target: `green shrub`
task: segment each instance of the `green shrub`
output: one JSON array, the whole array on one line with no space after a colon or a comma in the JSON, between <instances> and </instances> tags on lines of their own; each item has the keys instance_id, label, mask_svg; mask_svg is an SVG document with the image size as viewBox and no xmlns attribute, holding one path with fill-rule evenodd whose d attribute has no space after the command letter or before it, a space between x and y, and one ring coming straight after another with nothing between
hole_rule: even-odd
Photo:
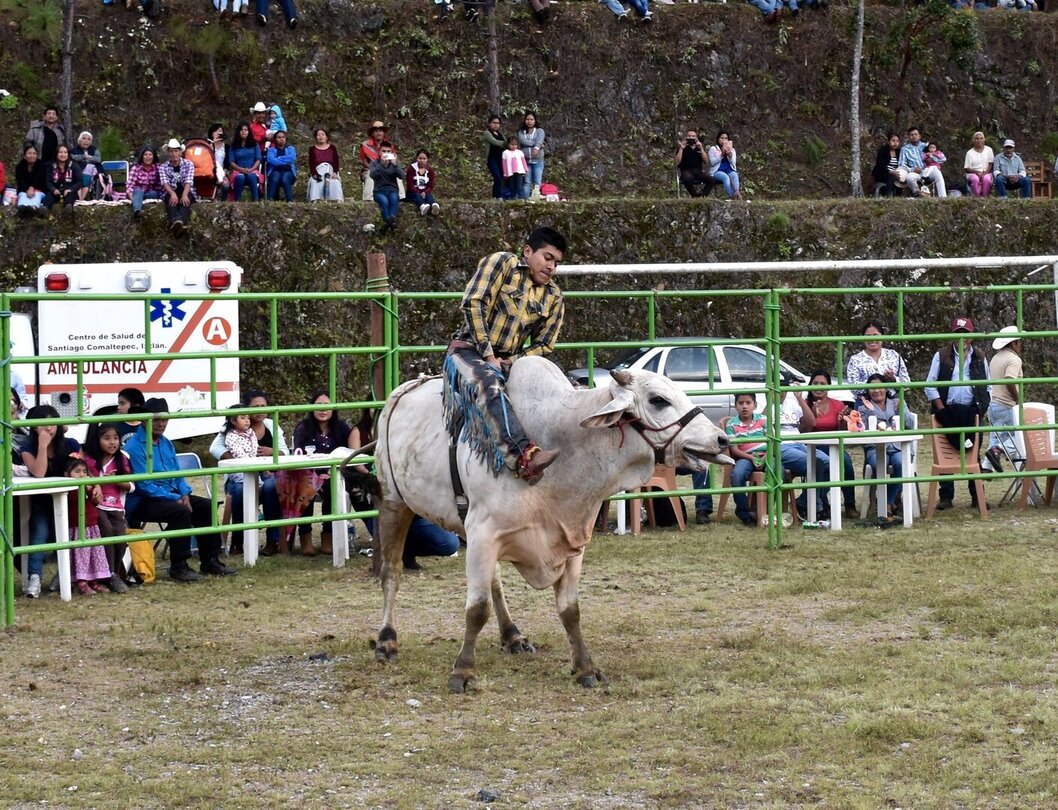
<instances>
[{"instance_id":1,"label":"green shrub","mask_svg":"<svg viewBox=\"0 0 1058 810\"><path fill-rule=\"evenodd\" d=\"M96 139L102 160L128 160L134 151L125 139L121 131L113 127L107 127Z\"/></svg>"}]
</instances>

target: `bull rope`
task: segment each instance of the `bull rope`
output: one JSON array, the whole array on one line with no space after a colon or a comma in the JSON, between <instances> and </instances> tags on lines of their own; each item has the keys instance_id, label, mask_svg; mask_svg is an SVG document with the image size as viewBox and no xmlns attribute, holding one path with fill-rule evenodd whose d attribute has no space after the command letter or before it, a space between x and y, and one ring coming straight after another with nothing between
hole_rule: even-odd
<instances>
[{"instance_id":1,"label":"bull rope","mask_svg":"<svg viewBox=\"0 0 1058 810\"><path fill-rule=\"evenodd\" d=\"M430 376L421 376L401 389L394 393L390 410L391 417L386 420L386 430L387 450L386 454L390 475L390 479L400 499L406 503L397 481L392 463L392 455L389 449L390 445L390 427L393 413L403 396L432 380L440 379L443 375L432 375Z\"/></svg>"}]
</instances>

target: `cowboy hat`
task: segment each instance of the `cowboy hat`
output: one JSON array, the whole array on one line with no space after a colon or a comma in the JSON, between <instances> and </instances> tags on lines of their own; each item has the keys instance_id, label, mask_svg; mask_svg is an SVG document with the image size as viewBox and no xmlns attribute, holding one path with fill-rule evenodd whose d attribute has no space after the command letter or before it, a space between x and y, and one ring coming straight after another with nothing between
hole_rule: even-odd
<instances>
[{"instance_id":1,"label":"cowboy hat","mask_svg":"<svg viewBox=\"0 0 1058 810\"><path fill-rule=\"evenodd\" d=\"M249 110L253 113L262 113L267 112L267 106L262 102L259 101Z\"/></svg>"},{"instance_id":2,"label":"cowboy hat","mask_svg":"<svg viewBox=\"0 0 1058 810\"><path fill-rule=\"evenodd\" d=\"M157 415L169 413L169 407L166 398L149 398L140 406L132 406L129 411L130 414L135 413L144 414L148 413Z\"/></svg>"},{"instance_id":3,"label":"cowboy hat","mask_svg":"<svg viewBox=\"0 0 1058 810\"><path fill-rule=\"evenodd\" d=\"M1008 326L1000 329L1000 334L1007 335L1015 335L1014 337L1004 337L996 338L993 342L993 349L998 351L1004 348L1014 342L1021 340L1021 337L1017 335L1021 330L1016 326Z\"/></svg>"},{"instance_id":4,"label":"cowboy hat","mask_svg":"<svg viewBox=\"0 0 1058 810\"><path fill-rule=\"evenodd\" d=\"M180 141L176 138L171 138L166 145L166 150L176 149L183 150L183 146Z\"/></svg>"},{"instance_id":5,"label":"cowboy hat","mask_svg":"<svg viewBox=\"0 0 1058 810\"><path fill-rule=\"evenodd\" d=\"M376 129L381 129L384 131L388 131L388 127L381 120L375 120L367 129L368 135Z\"/></svg>"}]
</instances>

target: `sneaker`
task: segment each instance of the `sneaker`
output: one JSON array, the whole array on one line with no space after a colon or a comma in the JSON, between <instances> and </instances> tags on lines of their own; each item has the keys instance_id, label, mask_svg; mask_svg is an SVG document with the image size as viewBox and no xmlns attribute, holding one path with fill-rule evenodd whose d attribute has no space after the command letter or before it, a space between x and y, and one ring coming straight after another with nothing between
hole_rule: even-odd
<instances>
[{"instance_id":1,"label":"sneaker","mask_svg":"<svg viewBox=\"0 0 1058 810\"><path fill-rule=\"evenodd\" d=\"M133 211L132 217L134 221L138 222L142 220L142 209Z\"/></svg>"},{"instance_id":2,"label":"sneaker","mask_svg":"<svg viewBox=\"0 0 1058 810\"><path fill-rule=\"evenodd\" d=\"M184 222L177 220L172 222L169 229L173 235L178 237L183 235L185 230Z\"/></svg>"},{"instance_id":3,"label":"sneaker","mask_svg":"<svg viewBox=\"0 0 1058 810\"><path fill-rule=\"evenodd\" d=\"M257 21L260 26L267 26L267 16L263 14L257 14L256 17Z\"/></svg>"},{"instance_id":4,"label":"sneaker","mask_svg":"<svg viewBox=\"0 0 1058 810\"><path fill-rule=\"evenodd\" d=\"M298 25L298 21L295 16L288 21L288 27L292 30L296 29Z\"/></svg>"},{"instance_id":5,"label":"sneaker","mask_svg":"<svg viewBox=\"0 0 1058 810\"><path fill-rule=\"evenodd\" d=\"M430 204L430 214L434 216L438 216L440 209L439 204L435 203Z\"/></svg>"},{"instance_id":6,"label":"sneaker","mask_svg":"<svg viewBox=\"0 0 1058 810\"><path fill-rule=\"evenodd\" d=\"M948 510L953 508L953 500L950 498L941 498L938 502L936 507L937 511L943 511Z\"/></svg>"},{"instance_id":7,"label":"sneaker","mask_svg":"<svg viewBox=\"0 0 1058 810\"><path fill-rule=\"evenodd\" d=\"M1002 465L1001 455L998 447L991 447L986 452L986 457L995 472L999 473L1003 472Z\"/></svg>"},{"instance_id":8,"label":"sneaker","mask_svg":"<svg viewBox=\"0 0 1058 810\"><path fill-rule=\"evenodd\" d=\"M624 11L617 15L617 21L622 22L626 22L628 19L628 11Z\"/></svg>"},{"instance_id":9,"label":"sneaker","mask_svg":"<svg viewBox=\"0 0 1058 810\"><path fill-rule=\"evenodd\" d=\"M203 575L218 576L233 576L237 574L236 570L225 565L218 559L212 559L201 563L200 570Z\"/></svg>"},{"instance_id":10,"label":"sneaker","mask_svg":"<svg viewBox=\"0 0 1058 810\"><path fill-rule=\"evenodd\" d=\"M114 573L107 582L109 588L113 593L122 594L128 592L128 587L120 577L115 574Z\"/></svg>"},{"instance_id":11,"label":"sneaker","mask_svg":"<svg viewBox=\"0 0 1058 810\"><path fill-rule=\"evenodd\" d=\"M696 523L699 525L706 525L711 524L711 513L706 511L698 511L696 514Z\"/></svg>"},{"instance_id":12,"label":"sneaker","mask_svg":"<svg viewBox=\"0 0 1058 810\"><path fill-rule=\"evenodd\" d=\"M754 513L750 513L739 517L744 526L751 527L756 527L758 523L758 519Z\"/></svg>"},{"instance_id":13,"label":"sneaker","mask_svg":"<svg viewBox=\"0 0 1058 810\"><path fill-rule=\"evenodd\" d=\"M185 563L179 566L170 566L169 573L169 578L174 581L185 583L191 583L200 581L203 579L202 575L192 569Z\"/></svg>"},{"instance_id":14,"label":"sneaker","mask_svg":"<svg viewBox=\"0 0 1058 810\"><path fill-rule=\"evenodd\" d=\"M652 15L649 11L642 17L641 21L644 23L652 23Z\"/></svg>"},{"instance_id":15,"label":"sneaker","mask_svg":"<svg viewBox=\"0 0 1058 810\"><path fill-rule=\"evenodd\" d=\"M428 214L430 210L430 205L427 203L422 203L419 207L420 215L424 216Z\"/></svg>"},{"instance_id":16,"label":"sneaker","mask_svg":"<svg viewBox=\"0 0 1058 810\"><path fill-rule=\"evenodd\" d=\"M35 599L40 597L41 592L41 581L40 576L36 574L29 575L29 578L24 593L26 597Z\"/></svg>"}]
</instances>

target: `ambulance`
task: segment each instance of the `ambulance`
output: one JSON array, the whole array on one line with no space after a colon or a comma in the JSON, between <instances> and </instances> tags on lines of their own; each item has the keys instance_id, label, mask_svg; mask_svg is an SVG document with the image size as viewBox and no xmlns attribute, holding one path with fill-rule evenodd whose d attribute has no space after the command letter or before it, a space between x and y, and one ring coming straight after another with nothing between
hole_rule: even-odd
<instances>
[{"instance_id":1,"label":"ambulance","mask_svg":"<svg viewBox=\"0 0 1058 810\"><path fill-rule=\"evenodd\" d=\"M38 269L36 292L47 297L38 300L35 318L28 313L16 313L11 322L12 371L19 375L27 390L27 405L50 403L66 418L78 415L78 372L81 376L82 413L89 414L104 406L116 404L118 392L127 387L139 388L146 398L165 397L171 412L203 411L211 408L211 367L215 365L216 406L225 409L239 400L240 367L238 357L182 358L181 354L217 354L239 350L238 301L232 296L239 290L243 270L229 261L43 265ZM172 439L215 434L223 421L219 416L172 418L165 434ZM114 296L106 301L74 300L77 294ZM68 429L72 436L82 438L85 426ZM189 300L186 295L207 294L205 300ZM146 301L127 296L157 295ZM145 359L148 353L159 359Z\"/></svg>"}]
</instances>

